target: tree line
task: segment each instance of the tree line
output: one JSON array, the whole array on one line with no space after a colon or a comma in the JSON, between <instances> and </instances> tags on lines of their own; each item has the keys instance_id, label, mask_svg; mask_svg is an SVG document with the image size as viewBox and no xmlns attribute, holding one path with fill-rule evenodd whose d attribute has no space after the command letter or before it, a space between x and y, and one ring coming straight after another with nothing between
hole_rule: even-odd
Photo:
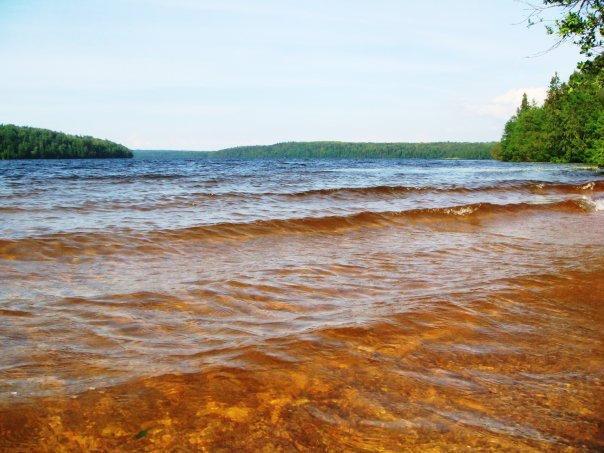
<instances>
[{"instance_id":1,"label":"tree line","mask_svg":"<svg viewBox=\"0 0 604 453\"><path fill-rule=\"evenodd\" d=\"M133 156L132 152L124 146L110 141L87 136L75 136L49 130L30 127L23 127L12 125L0 125L0 159L41 159L86 158L128 158Z\"/></svg>"},{"instance_id":2,"label":"tree line","mask_svg":"<svg viewBox=\"0 0 604 453\"><path fill-rule=\"evenodd\" d=\"M182 153L182 157L186 156L213 159L296 159L341 158L359 159L372 158L410 158L457 159L489 159L493 143L449 142L425 143L362 143L327 141L318 142L288 142L269 145L244 146L209 152Z\"/></svg>"},{"instance_id":3,"label":"tree line","mask_svg":"<svg viewBox=\"0 0 604 453\"><path fill-rule=\"evenodd\" d=\"M562 18L547 26L548 33L558 35L561 41L571 40L578 45L582 53L587 59L579 63L577 69L566 82L561 82L556 74L551 80L546 99L542 107L528 100L525 93L516 114L506 123L501 141L492 148L493 158L509 161L543 161L564 163L579 162L604 166L604 56L601 51L604 47L604 0L544 0L544 7L535 11L538 16L546 7L561 7L565 10ZM537 22L530 21L530 26Z\"/></svg>"},{"instance_id":4,"label":"tree line","mask_svg":"<svg viewBox=\"0 0 604 453\"><path fill-rule=\"evenodd\" d=\"M533 102L529 102L525 94L516 114L506 123L501 143L492 148L493 158L509 161L544 161L565 163L576 162L604 165L604 92L601 86L603 77L604 57L599 57L590 65L572 74L568 82L561 83L557 75L552 78L546 100L542 106L538 106Z\"/></svg>"}]
</instances>

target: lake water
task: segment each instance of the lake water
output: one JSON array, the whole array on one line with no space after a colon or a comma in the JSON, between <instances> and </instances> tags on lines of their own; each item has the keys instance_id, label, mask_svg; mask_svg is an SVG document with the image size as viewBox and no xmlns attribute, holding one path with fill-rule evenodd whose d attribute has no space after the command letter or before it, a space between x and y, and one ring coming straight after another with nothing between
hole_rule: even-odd
<instances>
[{"instance_id":1,"label":"lake water","mask_svg":"<svg viewBox=\"0 0 604 453\"><path fill-rule=\"evenodd\" d=\"M67 449L304 450L386 450L459 448L530 450L559 449L597 450L604 447L604 175L588 167L544 164L516 164L487 161L397 160L235 161L134 159L130 160L0 161L0 449Z\"/></svg>"}]
</instances>

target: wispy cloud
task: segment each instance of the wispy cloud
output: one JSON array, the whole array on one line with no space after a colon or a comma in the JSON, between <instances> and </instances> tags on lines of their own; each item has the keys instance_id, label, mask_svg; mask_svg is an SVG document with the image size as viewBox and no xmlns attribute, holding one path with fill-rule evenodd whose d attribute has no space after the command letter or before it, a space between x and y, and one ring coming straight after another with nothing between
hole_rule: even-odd
<instances>
[{"instance_id":1,"label":"wispy cloud","mask_svg":"<svg viewBox=\"0 0 604 453\"><path fill-rule=\"evenodd\" d=\"M467 104L466 109L472 113L480 116L484 116L502 119L508 118L513 115L520 104L524 93L528 96L529 100L533 100L538 104L542 104L546 97L547 91L547 87L527 87L508 90L504 93L495 97L484 103L480 104Z\"/></svg>"}]
</instances>

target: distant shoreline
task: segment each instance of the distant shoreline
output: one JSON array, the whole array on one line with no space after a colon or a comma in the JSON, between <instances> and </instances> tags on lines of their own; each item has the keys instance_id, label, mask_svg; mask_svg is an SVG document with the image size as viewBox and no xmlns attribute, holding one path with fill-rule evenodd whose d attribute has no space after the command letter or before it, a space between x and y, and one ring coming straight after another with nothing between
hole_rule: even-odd
<instances>
[{"instance_id":1,"label":"distant shoreline","mask_svg":"<svg viewBox=\"0 0 604 453\"><path fill-rule=\"evenodd\" d=\"M395 159L406 158L429 159L477 159L482 160L491 159L491 151L494 142L439 142L417 143L381 143L320 141L318 142L289 142L270 145L242 146L213 151L163 150L134 150L134 158L151 157L170 158L227 159L319 159L323 158L334 159Z\"/></svg>"}]
</instances>

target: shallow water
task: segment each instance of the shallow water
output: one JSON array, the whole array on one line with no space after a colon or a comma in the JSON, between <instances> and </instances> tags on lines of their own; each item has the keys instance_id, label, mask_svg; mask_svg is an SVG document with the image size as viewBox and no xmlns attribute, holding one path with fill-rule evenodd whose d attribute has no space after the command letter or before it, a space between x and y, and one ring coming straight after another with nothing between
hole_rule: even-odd
<instances>
[{"instance_id":1,"label":"shallow water","mask_svg":"<svg viewBox=\"0 0 604 453\"><path fill-rule=\"evenodd\" d=\"M47 450L65 449L348 450L458 449L549 450L596 450L604 448L604 210L604 174L579 166L466 161L270 161L134 160L0 162L0 338L0 449Z\"/></svg>"}]
</instances>

